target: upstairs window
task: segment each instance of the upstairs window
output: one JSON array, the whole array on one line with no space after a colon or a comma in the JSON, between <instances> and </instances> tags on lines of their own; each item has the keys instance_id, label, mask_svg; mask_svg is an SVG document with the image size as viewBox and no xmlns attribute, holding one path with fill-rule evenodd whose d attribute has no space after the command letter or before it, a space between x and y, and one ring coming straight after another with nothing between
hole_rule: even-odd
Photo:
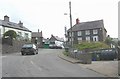
<instances>
[{"instance_id":1,"label":"upstairs window","mask_svg":"<svg viewBox=\"0 0 120 79\"><path fill-rule=\"evenodd\" d=\"M96 28L94 31L93 29L93 34L98 34L98 30Z\"/></svg>"},{"instance_id":2,"label":"upstairs window","mask_svg":"<svg viewBox=\"0 0 120 79\"><path fill-rule=\"evenodd\" d=\"M86 35L90 35L90 30L86 30L85 33Z\"/></svg>"},{"instance_id":3,"label":"upstairs window","mask_svg":"<svg viewBox=\"0 0 120 79\"><path fill-rule=\"evenodd\" d=\"M79 36L83 35L82 34L82 31L78 31L77 34Z\"/></svg>"},{"instance_id":4,"label":"upstairs window","mask_svg":"<svg viewBox=\"0 0 120 79\"><path fill-rule=\"evenodd\" d=\"M23 35L22 34L21 32L17 32L19 33L17 34L19 37Z\"/></svg>"},{"instance_id":5,"label":"upstairs window","mask_svg":"<svg viewBox=\"0 0 120 79\"><path fill-rule=\"evenodd\" d=\"M25 39L28 39L28 33L25 33Z\"/></svg>"},{"instance_id":6,"label":"upstairs window","mask_svg":"<svg viewBox=\"0 0 120 79\"><path fill-rule=\"evenodd\" d=\"M71 37L71 32L69 32L69 36ZM74 32L72 32L72 36L74 36Z\"/></svg>"}]
</instances>

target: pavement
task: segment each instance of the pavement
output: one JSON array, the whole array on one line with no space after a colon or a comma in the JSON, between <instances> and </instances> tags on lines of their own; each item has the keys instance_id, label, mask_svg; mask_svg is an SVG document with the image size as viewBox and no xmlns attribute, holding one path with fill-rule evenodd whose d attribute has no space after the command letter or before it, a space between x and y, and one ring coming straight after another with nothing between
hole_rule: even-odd
<instances>
[{"instance_id":1,"label":"pavement","mask_svg":"<svg viewBox=\"0 0 120 79\"><path fill-rule=\"evenodd\" d=\"M92 61L92 63L90 64L83 64L79 61L81 60L79 60L66 56L62 53L58 55L60 58L65 60L74 64L77 64L82 67L96 72L104 75L108 77L118 77L118 61L117 60L111 61Z\"/></svg>"}]
</instances>

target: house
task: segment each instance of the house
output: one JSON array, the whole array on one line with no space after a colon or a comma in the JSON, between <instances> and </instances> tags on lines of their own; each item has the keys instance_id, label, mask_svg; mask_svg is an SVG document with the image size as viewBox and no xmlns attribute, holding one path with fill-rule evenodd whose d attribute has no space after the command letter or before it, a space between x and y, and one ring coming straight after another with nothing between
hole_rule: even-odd
<instances>
[{"instance_id":1,"label":"house","mask_svg":"<svg viewBox=\"0 0 120 79\"><path fill-rule=\"evenodd\" d=\"M43 31L39 32L39 29L38 32L32 32L32 43L37 44L37 46L40 47L38 48L43 47L43 39L42 32Z\"/></svg>"},{"instance_id":2,"label":"house","mask_svg":"<svg viewBox=\"0 0 120 79\"><path fill-rule=\"evenodd\" d=\"M49 47L56 48L63 48L64 39L62 38L57 37L59 36L55 36L51 35L51 38L49 40Z\"/></svg>"},{"instance_id":3,"label":"house","mask_svg":"<svg viewBox=\"0 0 120 79\"><path fill-rule=\"evenodd\" d=\"M106 30L104 27L104 25L103 20L99 20L87 22L81 22L80 24L79 19L76 19L76 24L71 28L67 30L67 36L68 40L67 40L70 45L71 39L71 35L72 37L73 44L79 44L80 42L87 41L89 42L94 41L104 41L106 38L107 31ZM72 34L71 32L72 30Z\"/></svg>"},{"instance_id":4,"label":"house","mask_svg":"<svg viewBox=\"0 0 120 79\"><path fill-rule=\"evenodd\" d=\"M50 44L49 38L45 39L47 38L43 38L43 47L45 48L49 48L49 44Z\"/></svg>"},{"instance_id":5,"label":"house","mask_svg":"<svg viewBox=\"0 0 120 79\"><path fill-rule=\"evenodd\" d=\"M56 41L64 42L64 39L62 38L57 37L59 36L55 36L51 35L50 40L49 38L50 43L54 43Z\"/></svg>"},{"instance_id":6,"label":"house","mask_svg":"<svg viewBox=\"0 0 120 79\"><path fill-rule=\"evenodd\" d=\"M4 33L10 30L14 30L17 34L17 39L20 40L31 40L31 32L28 28L24 27L22 22L20 20L19 23L10 22L9 18L6 14L6 16L4 16L4 20L0 20L0 38L2 38Z\"/></svg>"},{"instance_id":7,"label":"house","mask_svg":"<svg viewBox=\"0 0 120 79\"><path fill-rule=\"evenodd\" d=\"M47 38L43 38L43 43L46 44L50 44L49 38L45 39Z\"/></svg>"}]
</instances>

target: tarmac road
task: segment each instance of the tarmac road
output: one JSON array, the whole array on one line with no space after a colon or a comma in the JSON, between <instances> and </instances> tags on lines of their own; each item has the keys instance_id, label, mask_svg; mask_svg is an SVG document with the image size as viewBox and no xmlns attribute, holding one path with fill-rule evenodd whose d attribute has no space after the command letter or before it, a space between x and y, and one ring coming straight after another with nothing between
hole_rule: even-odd
<instances>
[{"instance_id":1,"label":"tarmac road","mask_svg":"<svg viewBox=\"0 0 120 79\"><path fill-rule=\"evenodd\" d=\"M59 49L39 49L39 54L35 55L29 55L23 56L19 53L7 54L3 56L2 57L2 77L106 77L103 75L98 73L82 67L77 64L74 64L66 61L58 57L58 54L62 53L63 50Z\"/></svg>"}]
</instances>

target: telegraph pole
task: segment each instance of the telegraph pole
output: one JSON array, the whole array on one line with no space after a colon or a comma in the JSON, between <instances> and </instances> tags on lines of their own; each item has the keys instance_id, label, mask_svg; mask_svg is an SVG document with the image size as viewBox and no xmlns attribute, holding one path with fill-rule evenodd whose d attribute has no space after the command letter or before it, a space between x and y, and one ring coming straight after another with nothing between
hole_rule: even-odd
<instances>
[{"instance_id":1,"label":"telegraph pole","mask_svg":"<svg viewBox=\"0 0 120 79\"><path fill-rule=\"evenodd\" d=\"M69 4L70 16L70 27L71 31L70 29L71 34L71 38L70 36L71 42L71 47L73 47L73 42L72 38L73 40L72 31L72 21L71 8L71 2L70 0Z\"/></svg>"}]
</instances>

